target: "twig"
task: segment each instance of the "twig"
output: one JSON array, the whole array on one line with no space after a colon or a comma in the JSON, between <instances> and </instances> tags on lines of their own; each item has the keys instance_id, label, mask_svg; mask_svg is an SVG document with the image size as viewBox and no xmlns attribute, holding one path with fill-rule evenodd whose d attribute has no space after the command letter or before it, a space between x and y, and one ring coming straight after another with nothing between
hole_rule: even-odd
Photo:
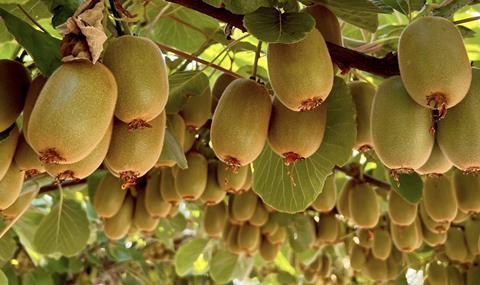
<instances>
[{"instance_id":1,"label":"twig","mask_svg":"<svg viewBox=\"0 0 480 285\"><path fill-rule=\"evenodd\" d=\"M255 80L257 75L258 62L260 57L261 49L262 45L262 41L259 41L256 49L254 63L251 77L252 77L253 80Z\"/></svg>"},{"instance_id":2,"label":"twig","mask_svg":"<svg viewBox=\"0 0 480 285\"><path fill-rule=\"evenodd\" d=\"M66 182L61 184L61 187L65 188L68 187L84 184L88 181L85 179L80 179L82 180L78 180ZM39 194L42 194L53 191L58 189L58 184L54 183L40 188Z\"/></svg>"},{"instance_id":3,"label":"twig","mask_svg":"<svg viewBox=\"0 0 480 285\"><path fill-rule=\"evenodd\" d=\"M46 29L37 21L19 4L17 4L17 6L26 17L31 21L41 30L48 35L50 35Z\"/></svg>"},{"instance_id":4,"label":"twig","mask_svg":"<svg viewBox=\"0 0 480 285\"><path fill-rule=\"evenodd\" d=\"M123 32L121 23L119 19L121 19L121 15L120 14L116 8L115 0L109 0L110 7L113 15L114 17L115 27L118 36L124 35L124 32Z\"/></svg>"},{"instance_id":5,"label":"twig","mask_svg":"<svg viewBox=\"0 0 480 285\"><path fill-rule=\"evenodd\" d=\"M480 16L474 16L476 17L472 17L459 20L452 22L457 25L462 24L473 21L480 20Z\"/></svg>"},{"instance_id":6,"label":"twig","mask_svg":"<svg viewBox=\"0 0 480 285\"><path fill-rule=\"evenodd\" d=\"M368 183L370 184L386 190L390 190L391 188L390 184L384 182L376 179L368 175L363 174L363 180ZM344 167L338 166L333 167L338 171L342 172L348 176L359 179L360 175L359 171L355 170L354 168L350 168L347 166L342 166Z\"/></svg>"}]
</instances>

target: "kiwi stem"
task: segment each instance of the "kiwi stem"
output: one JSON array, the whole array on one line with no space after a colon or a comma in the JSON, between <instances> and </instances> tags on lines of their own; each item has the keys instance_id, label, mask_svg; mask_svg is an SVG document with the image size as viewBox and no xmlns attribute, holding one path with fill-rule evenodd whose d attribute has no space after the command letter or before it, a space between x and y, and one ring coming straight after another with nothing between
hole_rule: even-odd
<instances>
[{"instance_id":1,"label":"kiwi stem","mask_svg":"<svg viewBox=\"0 0 480 285\"><path fill-rule=\"evenodd\" d=\"M364 181L374 186L376 186L382 189L386 190L390 190L391 188L390 184L386 183L366 174L363 174L363 181ZM348 165L344 166L334 166L335 170L339 171L353 178L360 179L359 174L360 173L353 168L355 167L351 167Z\"/></svg>"},{"instance_id":2,"label":"kiwi stem","mask_svg":"<svg viewBox=\"0 0 480 285\"><path fill-rule=\"evenodd\" d=\"M258 63L260 56L262 44L262 41L258 41L257 47L255 53L255 57L252 70L252 74L251 76L253 80L255 80L257 76Z\"/></svg>"},{"instance_id":3,"label":"kiwi stem","mask_svg":"<svg viewBox=\"0 0 480 285\"><path fill-rule=\"evenodd\" d=\"M117 9L116 10L115 0L109 0L110 7L113 15L114 17L115 27L118 36L124 35L124 33L122 29L122 25L119 19L121 19L121 16Z\"/></svg>"}]
</instances>

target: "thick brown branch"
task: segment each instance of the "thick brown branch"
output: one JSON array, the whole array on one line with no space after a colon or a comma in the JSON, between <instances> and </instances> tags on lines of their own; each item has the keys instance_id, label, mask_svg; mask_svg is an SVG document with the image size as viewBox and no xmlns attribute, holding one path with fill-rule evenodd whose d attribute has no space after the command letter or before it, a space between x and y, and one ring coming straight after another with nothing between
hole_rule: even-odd
<instances>
[{"instance_id":1,"label":"thick brown branch","mask_svg":"<svg viewBox=\"0 0 480 285\"><path fill-rule=\"evenodd\" d=\"M384 77L388 77L399 74L399 70L397 56L390 54L383 58L379 58L371 56L355 51L331 43L327 43L332 60L341 70L345 72L352 68L361 70ZM178 4L210 16L218 20L229 24L244 32L248 31L243 24L243 15L236 15L223 8L217 8L210 5L199 0L167 0L167 1Z\"/></svg>"},{"instance_id":2,"label":"thick brown branch","mask_svg":"<svg viewBox=\"0 0 480 285\"><path fill-rule=\"evenodd\" d=\"M64 188L79 185L87 183L87 180L85 179L80 179L82 180L78 180L66 182L61 184L63 189ZM58 185L56 184L52 184L43 187L40 189L39 194L48 193L46 192L54 191L58 189Z\"/></svg>"},{"instance_id":3,"label":"thick brown branch","mask_svg":"<svg viewBox=\"0 0 480 285\"><path fill-rule=\"evenodd\" d=\"M368 175L363 175L363 180L368 183L370 184L386 190L390 190L391 188L390 184L384 182L376 179ZM359 171L354 168L349 167L345 166L341 167L342 166L335 166L335 170L342 172L348 176L352 177L353 178L360 179L360 175Z\"/></svg>"}]
</instances>

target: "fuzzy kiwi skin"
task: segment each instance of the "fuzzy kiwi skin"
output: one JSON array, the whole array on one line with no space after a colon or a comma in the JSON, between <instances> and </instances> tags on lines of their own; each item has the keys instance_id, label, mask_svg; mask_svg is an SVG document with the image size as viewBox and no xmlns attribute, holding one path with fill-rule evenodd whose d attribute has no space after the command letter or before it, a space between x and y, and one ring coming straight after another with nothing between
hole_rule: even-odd
<instances>
[{"instance_id":1,"label":"fuzzy kiwi skin","mask_svg":"<svg viewBox=\"0 0 480 285\"><path fill-rule=\"evenodd\" d=\"M111 122L117 98L117 86L113 75L105 66L100 63L93 64L82 61L63 63L50 77L41 91L33 109L28 124L28 132L26 136L33 149L42 157L43 162L67 164L78 162L92 152L104 136Z\"/></svg>"},{"instance_id":2,"label":"fuzzy kiwi skin","mask_svg":"<svg viewBox=\"0 0 480 285\"><path fill-rule=\"evenodd\" d=\"M225 191L230 192L236 192L242 189L246 181L248 173L250 170L250 165L247 165L234 170L234 169L223 163L219 163L217 170L217 182Z\"/></svg>"},{"instance_id":3,"label":"fuzzy kiwi skin","mask_svg":"<svg viewBox=\"0 0 480 285\"><path fill-rule=\"evenodd\" d=\"M89 176L99 167L106 156L111 141L113 126L112 122L104 135L104 136L99 143L91 153L81 160L75 163L69 164L46 164L45 169L51 176L55 177L61 181L66 180L84 179Z\"/></svg>"},{"instance_id":4,"label":"fuzzy kiwi skin","mask_svg":"<svg viewBox=\"0 0 480 285\"><path fill-rule=\"evenodd\" d=\"M429 265L426 273L428 282L432 285L449 285L448 281L447 268L444 266L434 261L429 264Z\"/></svg>"},{"instance_id":5,"label":"fuzzy kiwi skin","mask_svg":"<svg viewBox=\"0 0 480 285\"><path fill-rule=\"evenodd\" d=\"M136 200L133 221L135 226L140 230L146 232L152 232L156 227L158 225L159 219L150 215L145 206L145 192L145 190L138 191L138 196L137 194Z\"/></svg>"},{"instance_id":6,"label":"fuzzy kiwi skin","mask_svg":"<svg viewBox=\"0 0 480 285\"><path fill-rule=\"evenodd\" d=\"M0 152L2 155L0 161L0 181L5 176L14 158L15 152L19 138L20 134L17 126L16 125L10 133L8 137L0 141Z\"/></svg>"},{"instance_id":7,"label":"fuzzy kiwi skin","mask_svg":"<svg viewBox=\"0 0 480 285\"><path fill-rule=\"evenodd\" d=\"M349 207L349 201L350 193L356 185L356 181L353 179L351 179L346 182L345 183L340 191L339 196L336 203L336 208L339 213L343 216L349 219L351 218L351 215Z\"/></svg>"},{"instance_id":8,"label":"fuzzy kiwi skin","mask_svg":"<svg viewBox=\"0 0 480 285\"><path fill-rule=\"evenodd\" d=\"M227 73L221 73L217 78L212 88L212 102L211 111L213 114L223 93L226 88L230 83L236 79L237 78Z\"/></svg>"},{"instance_id":9,"label":"fuzzy kiwi skin","mask_svg":"<svg viewBox=\"0 0 480 285\"><path fill-rule=\"evenodd\" d=\"M438 245L444 244L447 238L446 232L441 233L437 233L430 231L424 224L422 227L422 233L423 241L428 245L432 247L434 247Z\"/></svg>"},{"instance_id":10,"label":"fuzzy kiwi skin","mask_svg":"<svg viewBox=\"0 0 480 285\"><path fill-rule=\"evenodd\" d=\"M480 91L480 69L473 68L472 71L472 79L470 88L464 99L457 105L453 108L449 109L446 117L438 122L437 138L439 146L445 155L458 169L469 172L476 172L480 170L480 146L477 141L480 141L480 133L477 128L480 123L480 114L478 111L480 107L480 99L478 95Z\"/></svg>"},{"instance_id":11,"label":"fuzzy kiwi skin","mask_svg":"<svg viewBox=\"0 0 480 285\"><path fill-rule=\"evenodd\" d=\"M398 47L398 55L400 71L405 87L413 100L424 107L431 108L436 107L432 104L428 104L428 96L438 94L446 98L446 107L450 108L459 103L465 96L470 86L472 78L471 66L463 40L461 33L451 21L441 17L428 17L422 17L410 24L401 34Z\"/></svg>"},{"instance_id":12,"label":"fuzzy kiwi skin","mask_svg":"<svg viewBox=\"0 0 480 285\"><path fill-rule=\"evenodd\" d=\"M288 108L294 111L302 111L314 109L324 102L332 89L334 76L333 65L324 39L322 35L317 29L313 29L305 38L298 42L293 44L271 43L268 46L267 55L268 73L272 87L280 101Z\"/></svg>"},{"instance_id":13,"label":"fuzzy kiwi skin","mask_svg":"<svg viewBox=\"0 0 480 285\"><path fill-rule=\"evenodd\" d=\"M480 176L475 174L468 174L455 169L453 177L453 187L454 187L459 209L460 210L466 213L475 213L480 212L480 196L478 195L478 191L480 188Z\"/></svg>"},{"instance_id":14,"label":"fuzzy kiwi skin","mask_svg":"<svg viewBox=\"0 0 480 285\"><path fill-rule=\"evenodd\" d=\"M388 214L392 222L398 225L405 226L412 224L417 216L418 205L411 203L408 201L395 191L390 191L388 198Z\"/></svg>"},{"instance_id":15,"label":"fuzzy kiwi skin","mask_svg":"<svg viewBox=\"0 0 480 285\"><path fill-rule=\"evenodd\" d=\"M469 253L464 231L460 228L455 227L451 227L447 233L447 239L445 243L445 252L449 259L456 261L463 262L467 257Z\"/></svg>"},{"instance_id":16,"label":"fuzzy kiwi skin","mask_svg":"<svg viewBox=\"0 0 480 285\"><path fill-rule=\"evenodd\" d=\"M232 254L239 255L242 251L238 244L238 235L240 227L239 225L231 225L227 234L226 243L226 247Z\"/></svg>"},{"instance_id":17,"label":"fuzzy kiwi skin","mask_svg":"<svg viewBox=\"0 0 480 285\"><path fill-rule=\"evenodd\" d=\"M119 210L115 215L110 218L106 219L104 225L104 232L107 237L111 240L118 240L124 237L129 231L132 224L134 212L135 205L134 204L134 200L131 195L128 195L123 202Z\"/></svg>"},{"instance_id":18,"label":"fuzzy kiwi skin","mask_svg":"<svg viewBox=\"0 0 480 285\"><path fill-rule=\"evenodd\" d=\"M390 225L390 232L393 243L397 249L403 252L411 252L417 249L419 243L419 239L422 239L421 233L418 232L416 222L415 222L410 225L406 226L402 226L396 225L392 223Z\"/></svg>"},{"instance_id":19,"label":"fuzzy kiwi skin","mask_svg":"<svg viewBox=\"0 0 480 285\"><path fill-rule=\"evenodd\" d=\"M387 278L388 271L387 264L385 261L375 258L371 253L367 259L362 272L370 279L374 281L385 281Z\"/></svg>"},{"instance_id":20,"label":"fuzzy kiwi skin","mask_svg":"<svg viewBox=\"0 0 480 285\"><path fill-rule=\"evenodd\" d=\"M0 200L0 210L3 210L11 206L18 198L21 191L22 185L24 181L24 176L25 172L20 170L17 166L13 160L9 167L7 172L4 176L0 181L0 197L2 197Z\"/></svg>"},{"instance_id":21,"label":"fuzzy kiwi skin","mask_svg":"<svg viewBox=\"0 0 480 285\"><path fill-rule=\"evenodd\" d=\"M174 114L170 115L171 114L167 115L167 129L169 129L172 134L176 139L179 144L183 147L185 143L186 129L186 127L184 119L178 114ZM176 165L176 161L172 160L161 160L160 157L156 164L156 167L172 167Z\"/></svg>"},{"instance_id":22,"label":"fuzzy kiwi skin","mask_svg":"<svg viewBox=\"0 0 480 285\"><path fill-rule=\"evenodd\" d=\"M361 246L354 243L351 250L351 253L349 254L350 260L351 265L353 269L359 271L363 270L364 266L366 262L368 251L364 248Z\"/></svg>"},{"instance_id":23,"label":"fuzzy kiwi skin","mask_svg":"<svg viewBox=\"0 0 480 285\"><path fill-rule=\"evenodd\" d=\"M340 25L338 19L335 14L326 7L320 4L308 6L303 10L311 15L312 15L316 22L316 29L320 31L325 41L341 46L342 44L342 37Z\"/></svg>"},{"instance_id":24,"label":"fuzzy kiwi skin","mask_svg":"<svg viewBox=\"0 0 480 285\"><path fill-rule=\"evenodd\" d=\"M217 157L226 164L238 167L247 165L257 158L263 149L267 138L269 121L272 107L270 96L265 87L251 80L245 79L237 79L227 86L219 102L216 110L213 116L211 128L211 139L212 147Z\"/></svg>"},{"instance_id":25,"label":"fuzzy kiwi skin","mask_svg":"<svg viewBox=\"0 0 480 285\"><path fill-rule=\"evenodd\" d=\"M252 252L259 244L261 236L260 233L260 228L256 226L247 223L244 224L239 227L239 232L237 238L237 242L240 248L241 249L247 252Z\"/></svg>"},{"instance_id":26,"label":"fuzzy kiwi skin","mask_svg":"<svg viewBox=\"0 0 480 285\"><path fill-rule=\"evenodd\" d=\"M468 247L469 253L473 254L475 256L479 254L480 252L479 244L480 232L480 220L476 220L476 219L471 218L466 221L464 226L465 228L465 239Z\"/></svg>"},{"instance_id":27,"label":"fuzzy kiwi skin","mask_svg":"<svg viewBox=\"0 0 480 285\"><path fill-rule=\"evenodd\" d=\"M470 215L471 214L463 212L460 208L457 210L456 216L452 222L454 224L460 224L467 220L470 216Z\"/></svg>"},{"instance_id":28,"label":"fuzzy kiwi skin","mask_svg":"<svg viewBox=\"0 0 480 285\"><path fill-rule=\"evenodd\" d=\"M171 208L171 204L165 201L161 195L160 188L160 175L158 172L154 172L149 175L146 185L145 190L145 207L150 216L155 217L166 217L169 212Z\"/></svg>"},{"instance_id":29,"label":"fuzzy kiwi skin","mask_svg":"<svg viewBox=\"0 0 480 285\"><path fill-rule=\"evenodd\" d=\"M327 243L333 243L337 240L339 233L339 223L334 214L330 213L322 213L319 217L319 221L316 225L316 236L317 240L320 244Z\"/></svg>"},{"instance_id":30,"label":"fuzzy kiwi skin","mask_svg":"<svg viewBox=\"0 0 480 285\"><path fill-rule=\"evenodd\" d=\"M123 122L128 124L136 120L141 120L145 122L150 122L160 115L165 108L169 93L168 72L162 52L154 42L146 38L126 35L111 41L105 50L103 62L112 72L116 79L118 84L118 101L115 111L115 116Z\"/></svg>"},{"instance_id":31,"label":"fuzzy kiwi skin","mask_svg":"<svg viewBox=\"0 0 480 285\"><path fill-rule=\"evenodd\" d=\"M184 105L180 113L184 120L187 128L196 130L203 126L211 116L211 112L212 98L210 87L207 87L203 93L199 95L189 97L187 101Z\"/></svg>"},{"instance_id":32,"label":"fuzzy kiwi skin","mask_svg":"<svg viewBox=\"0 0 480 285\"><path fill-rule=\"evenodd\" d=\"M337 194L337 189L335 179L335 174L330 174L325 180L322 192L318 195L314 202L310 205L314 210L320 212L328 212L332 210L335 206Z\"/></svg>"},{"instance_id":33,"label":"fuzzy kiwi skin","mask_svg":"<svg viewBox=\"0 0 480 285\"><path fill-rule=\"evenodd\" d=\"M427 176L424 185L423 200L425 207L425 209L428 214L434 221L441 222L450 222L455 218L457 211L457 201L454 189L451 180L447 176L444 175L440 176Z\"/></svg>"},{"instance_id":34,"label":"fuzzy kiwi skin","mask_svg":"<svg viewBox=\"0 0 480 285\"><path fill-rule=\"evenodd\" d=\"M250 220L249 219L249 223L255 226L261 227L265 225L268 222L269 218L269 213L265 208L262 202L259 201L255 210L254 214Z\"/></svg>"},{"instance_id":35,"label":"fuzzy kiwi skin","mask_svg":"<svg viewBox=\"0 0 480 285\"><path fill-rule=\"evenodd\" d=\"M268 239L270 243L277 244L281 244L286 240L287 236L287 231L285 227L281 226L275 231L275 232L273 235L267 236L267 240Z\"/></svg>"},{"instance_id":36,"label":"fuzzy kiwi skin","mask_svg":"<svg viewBox=\"0 0 480 285\"><path fill-rule=\"evenodd\" d=\"M266 236L270 236L274 234L278 229L280 227L277 221L271 218L269 218L267 222L261 227L261 231L262 235Z\"/></svg>"},{"instance_id":37,"label":"fuzzy kiwi skin","mask_svg":"<svg viewBox=\"0 0 480 285\"><path fill-rule=\"evenodd\" d=\"M257 206L258 200L257 195L252 191L248 191L232 196L230 202L232 203L231 212L231 216L236 220L242 222L247 221L252 218L255 212Z\"/></svg>"},{"instance_id":38,"label":"fuzzy kiwi skin","mask_svg":"<svg viewBox=\"0 0 480 285\"><path fill-rule=\"evenodd\" d=\"M439 146L437 142L436 142L428 159L426 163L421 167L415 170L418 173L423 175L432 174L443 174L450 170L453 165L451 161L444 155Z\"/></svg>"},{"instance_id":39,"label":"fuzzy kiwi skin","mask_svg":"<svg viewBox=\"0 0 480 285\"><path fill-rule=\"evenodd\" d=\"M267 238L263 238L260 244L260 246L259 251L262 258L267 261L273 261L277 255L280 249L280 244L274 244L269 242Z\"/></svg>"},{"instance_id":40,"label":"fuzzy kiwi skin","mask_svg":"<svg viewBox=\"0 0 480 285\"><path fill-rule=\"evenodd\" d=\"M317 151L323 139L326 126L326 105L322 105L310 111L300 112L293 111L284 106L277 98L274 98L268 134L268 142L273 151L285 159L286 163L293 162L299 159L307 158Z\"/></svg>"},{"instance_id":41,"label":"fuzzy kiwi skin","mask_svg":"<svg viewBox=\"0 0 480 285\"><path fill-rule=\"evenodd\" d=\"M355 106L356 110L357 134L356 140L354 148L358 150L367 150L373 147L372 135L371 134L371 109L376 90L374 86L366 82L356 81L348 84Z\"/></svg>"},{"instance_id":42,"label":"fuzzy kiwi skin","mask_svg":"<svg viewBox=\"0 0 480 285\"><path fill-rule=\"evenodd\" d=\"M409 170L418 169L426 163L432 150L434 143L434 136L431 135L430 130L432 123L430 111L415 103L407 93L399 76L394 76L384 80L379 87L373 101L371 113L371 127L373 143L376 153L384 165L389 168L395 170Z\"/></svg>"},{"instance_id":43,"label":"fuzzy kiwi skin","mask_svg":"<svg viewBox=\"0 0 480 285\"><path fill-rule=\"evenodd\" d=\"M422 201L419 206L419 211L420 215L419 215L421 219L423 224L426 228L432 232L437 233L444 233L449 229L451 224L447 221L439 222L435 221L430 217L425 208L424 201Z\"/></svg>"},{"instance_id":44,"label":"fuzzy kiwi skin","mask_svg":"<svg viewBox=\"0 0 480 285\"><path fill-rule=\"evenodd\" d=\"M204 221L203 225L205 231L210 238L218 238L222 237L222 234L225 228L227 220L227 207L225 203L222 202L215 205L207 206L205 208L204 217Z\"/></svg>"},{"instance_id":45,"label":"fuzzy kiwi skin","mask_svg":"<svg viewBox=\"0 0 480 285\"><path fill-rule=\"evenodd\" d=\"M188 169L179 169L175 179L175 189L184 200L190 201L197 200L203 193L205 189L207 184L208 172L208 163L206 158L202 154L195 152L190 152L186 156L188 164Z\"/></svg>"},{"instance_id":46,"label":"fuzzy kiwi skin","mask_svg":"<svg viewBox=\"0 0 480 285\"><path fill-rule=\"evenodd\" d=\"M19 138L17 146L15 153L14 159L17 165L21 170L25 171L27 175L33 175L45 172L45 166L42 164L34 150L32 149L25 139L23 133Z\"/></svg>"},{"instance_id":47,"label":"fuzzy kiwi skin","mask_svg":"<svg viewBox=\"0 0 480 285\"><path fill-rule=\"evenodd\" d=\"M45 84L48 79L42 75L38 75L31 83L25 100L25 104L23 110L23 119L22 130L26 140L28 141L28 137L25 136L28 134L28 127L31 114L39 95Z\"/></svg>"},{"instance_id":48,"label":"fuzzy kiwi skin","mask_svg":"<svg viewBox=\"0 0 480 285\"><path fill-rule=\"evenodd\" d=\"M178 193L175 188L175 179L173 175L173 172L171 168L164 168L166 169L161 169L160 188L161 195L164 200L173 205L177 205L182 199L180 195Z\"/></svg>"},{"instance_id":49,"label":"fuzzy kiwi skin","mask_svg":"<svg viewBox=\"0 0 480 285\"><path fill-rule=\"evenodd\" d=\"M349 196L349 210L351 217L352 221L358 226L362 228L372 228L378 223L380 216L380 209L375 190L367 183L359 183L350 191Z\"/></svg>"},{"instance_id":50,"label":"fuzzy kiwi skin","mask_svg":"<svg viewBox=\"0 0 480 285\"><path fill-rule=\"evenodd\" d=\"M23 213L30 205L32 201L36 196L38 192L34 191L30 191L32 192L22 194L16 199L14 203L7 208L1 211L1 215L6 218L8 219L12 219Z\"/></svg>"},{"instance_id":51,"label":"fuzzy kiwi skin","mask_svg":"<svg viewBox=\"0 0 480 285\"><path fill-rule=\"evenodd\" d=\"M378 229L374 231L373 235L372 254L377 258L382 260L386 260L390 255L392 247L392 243L389 231Z\"/></svg>"},{"instance_id":52,"label":"fuzzy kiwi skin","mask_svg":"<svg viewBox=\"0 0 480 285\"><path fill-rule=\"evenodd\" d=\"M122 182L117 178L108 172L101 180L98 185L94 196L93 203L94 208L97 214L101 217L106 218L110 218L114 216L121 208L128 190L122 190Z\"/></svg>"},{"instance_id":53,"label":"fuzzy kiwi skin","mask_svg":"<svg viewBox=\"0 0 480 285\"><path fill-rule=\"evenodd\" d=\"M200 200L206 205L214 205L220 203L226 197L226 193L223 189L219 184L217 180L217 169L219 162L216 160L210 160L208 163L208 174L207 181L205 189L203 193L200 197Z\"/></svg>"},{"instance_id":54,"label":"fuzzy kiwi skin","mask_svg":"<svg viewBox=\"0 0 480 285\"><path fill-rule=\"evenodd\" d=\"M187 153L192 148L196 141L195 135L196 137L196 132L185 128L184 137L185 137L183 147L184 153Z\"/></svg>"},{"instance_id":55,"label":"fuzzy kiwi skin","mask_svg":"<svg viewBox=\"0 0 480 285\"><path fill-rule=\"evenodd\" d=\"M29 72L21 63L15 61L3 59L5 60L0 60L0 132L4 131L14 123L22 111L24 106L31 79Z\"/></svg>"},{"instance_id":56,"label":"fuzzy kiwi skin","mask_svg":"<svg viewBox=\"0 0 480 285\"><path fill-rule=\"evenodd\" d=\"M133 180L146 174L150 169L154 167L160 156L163 146L165 132L166 116L164 111L156 118L148 123L152 126L151 127L137 130L130 131L128 125L119 120L114 120L113 131L109 149L105 159L105 162L112 171L124 180L123 174L131 175Z\"/></svg>"}]
</instances>

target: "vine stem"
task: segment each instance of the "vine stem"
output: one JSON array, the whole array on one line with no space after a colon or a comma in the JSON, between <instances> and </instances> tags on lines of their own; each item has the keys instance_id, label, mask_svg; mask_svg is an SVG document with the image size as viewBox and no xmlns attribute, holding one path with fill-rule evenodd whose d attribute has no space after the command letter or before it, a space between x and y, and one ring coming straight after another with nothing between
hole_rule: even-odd
<instances>
[{"instance_id":1,"label":"vine stem","mask_svg":"<svg viewBox=\"0 0 480 285\"><path fill-rule=\"evenodd\" d=\"M17 4L17 6L26 17L31 21L41 30L48 35L50 35L48 31L37 21L19 4Z\"/></svg>"},{"instance_id":2,"label":"vine stem","mask_svg":"<svg viewBox=\"0 0 480 285\"><path fill-rule=\"evenodd\" d=\"M478 20L480 20L480 16L474 16L476 17L472 17L459 20L452 22L457 25L466 23Z\"/></svg>"},{"instance_id":3,"label":"vine stem","mask_svg":"<svg viewBox=\"0 0 480 285\"><path fill-rule=\"evenodd\" d=\"M262 41L259 41L257 45L256 51L255 52L255 56L252 73L252 79L255 80L257 75L258 63L260 56L262 44Z\"/></svg>"},{"instance_id":4,"label":"vine stem","mask_svg":"<svg viewBox=\"0 0 480 285\"><path fill-rule=\"evenodd\" d=\"M370 184L378 187L385 190L390 190L391 188L390 184L386 183L375 178L371 176L363 174L363 180L366 182ZM360 179L360 174L357 170L352 167L351 167L347 166L334 166L335 170L339 171L353 178Z\"/></svg>"},{"instance_id":5,"label":"vine stem","mask_svg":"<svg viewBox=\"0 0 480 285\"><path fill-rule=\"evenodd\" d=\"M118 36L124 35L124 33L122 29L122 25L119 19L121 19L121 15L120 14L116 8L115 4L115 0L109 0L110 8L114 17L115 27Z\"/></svg>"}]
</instances>

